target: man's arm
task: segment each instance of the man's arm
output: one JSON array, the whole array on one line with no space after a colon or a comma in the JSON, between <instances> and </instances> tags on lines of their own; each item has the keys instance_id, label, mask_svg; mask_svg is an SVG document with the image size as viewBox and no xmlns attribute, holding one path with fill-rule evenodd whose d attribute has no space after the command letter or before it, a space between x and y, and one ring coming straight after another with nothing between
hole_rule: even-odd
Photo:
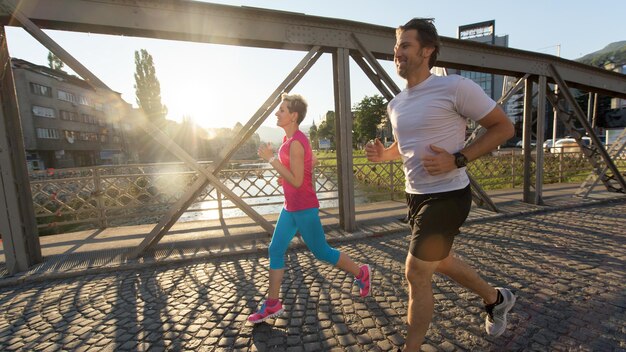
<instances>
[{"instance_id":1,"label":"man's arm","mask_svg":"<svg viewBox=\"0 0 626 352\"><path fill-rule=\"evenodd\" d=\"M498 105L484 117L477 122L488 131L469 145L460 151L470 161L477 159L481 156L492 151L499 145L511 138L514 134L514 126L500 107ZM457 168L454 156L445 150L434 145L430 145L431 149L435 152L435 156L428 156L423 158L423 165L427 172L432 175L436 175L446 173Z\"/></svg>"},{"instance_id":2,"label":"man's arm","mask_svg":"<svg viewBox=\"0 0 626 352\"><path fill-rule=\"evenodd\" d=\"M488 131L482 135L469 145L460 151L463 154L467 157L468 161L474 160L490 152L506 141L513 137L514 133L514 126L504 112L500 106L496 106L493 110L477 122Z\"/></svg>"},{"instance_id":3,"label":"man's arm","mask_svg":"<svg viewBox=\"0 0 626 352\"><path fill-rule=\"evenodd\" d=\"M398 148L397 141L395 141L386 149L377 137L373 143L366 144L365 149L366 155L368 160L372 162L379 162L386 161L395 160L400 158L400 153Z\"/></svg>"}]
</instances>

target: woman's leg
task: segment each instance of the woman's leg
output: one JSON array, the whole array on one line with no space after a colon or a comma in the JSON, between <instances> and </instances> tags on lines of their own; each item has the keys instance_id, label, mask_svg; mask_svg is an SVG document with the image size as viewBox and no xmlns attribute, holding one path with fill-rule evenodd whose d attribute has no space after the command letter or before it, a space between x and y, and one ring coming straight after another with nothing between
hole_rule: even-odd
<instances>
[{"instance_id":1,"label":"woman's leg","mask_svg":"<svg viewBox=\"0 0 626 352\"><path fill-rule=\"evenodd\" d=\"M283 209L280 214L268 249L270 266L269 275L269 281L268 298L277 299L279 294L285 267L285 254L291 241L295 235L297 229L293 214Z\"/></svg>"},{"instance_id":2,"label":"woman's leg","mask_svg":"<svg viewBox=\"0 0 626 352\"><path fill-rule=\"evenodd\" d=\"M248 321L256 324L278 315L284 311L279 299L280 288L284 272L285 263L284 256L290 242L296 232L295 222L291 214L283 209L280 214L276 226L268 251L270 264L269 275L269 286L266 300L261 305L258 311L252 314L248 317Z\"/></svg>"},{"instance_id":3,"label":"woman's leg","mask_svg":"<svg viewBox=\"0 0 626 352\"><path fill-rule=\"evenodd\" d=\"M269 286L267 296L270 299L279 299L280 289L281 285L284 274L285 269L269 269Z\"/></svg>"},{"instance_id":4,"label":"woman's leg","mask_svg":"<svg viewBox=\"0 0 626 352\"><path fill-rule=\"evenodd\" d=\"M327 243L322 224L319 215L319 210L315 208L306 210L296 216L296 223L304 241L308 247L318 259L325 261L338 267L339 268L352 274L356 277L360 272L360 267L346 254L339 251L332 247Z\"/></svg>"},{"instance_id":5,"label":"woman's leg","mask_svg":"<svg viewBox=\"0 0 626 352\"><path fill-rule=\"evenodd\" d=\"M348 272L354 275L355 277L359 275L360 269L360 267L346 254L342 252L340 252L340 256L336 266L343 270Z\"/></svg>"},{"instance_id":6,"label":"woman's leg","mask_svg":"<svg viewBox=\"0 0 626 352\"><path fill-rule=\"evenodd\" d=\"M328 245L321 222L317 208L302 210L303 211L294 212L294 218L298 229L305 243L317 259L324 261L333 265L337 265L341 257L340 252L336 249ZM342 264L346 265L343 261Z\"/></svg>"},{"instance_id":7,"label":"woman's leg","mask_svg":"<svg viewBox=\"0 0 626 352\"><path fill-rule=\"evenodd\" d=\"M295 217L297 226L306 244L316 257L317 259L325 261L340 268L345 271L349 272L355 276L355 281L359 287L359 293L361 297L365 297L370 294L371 280L370 265L363 265L359 267L349 256L328 245L319 216L319 210L315 208L305 210L297 213Z\"/></svg>"}]
</instances>

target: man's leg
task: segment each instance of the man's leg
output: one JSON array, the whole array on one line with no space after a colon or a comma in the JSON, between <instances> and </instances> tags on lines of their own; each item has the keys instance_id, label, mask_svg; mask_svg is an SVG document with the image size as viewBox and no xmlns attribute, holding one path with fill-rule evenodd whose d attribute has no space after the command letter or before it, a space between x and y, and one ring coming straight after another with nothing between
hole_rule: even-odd
<instances>
[{"instance_id":1,"label":"man's leg","mask_svg":"<svg viewBox=\"0 0 626 352\"><path fill-rule=\"evenodd\" d=\"M483 301L487 304L491 304L497 301L497 292L495 288L490 285L471 267L466 263L454 255L453 251L450 251L450 254L438 264L436 271L449 277L456 282L482 297Z\"/></svg>"},{"instance_id":2,"label":"man's leg","mask_svg":"<svg viewBox=\"0 0 626 352\"><path fill-rule=\"evenodd\" d=\"M409 305L407 315L408 330L405 345L404 352L410 352L419 351L419 350L432 319L434 302L431 279L439 263L438 261L433 262L429 262L418 259L409 253L407 256L405 274L409 284Z\"/></svg>"},{"instance_id":3,"label":"man's leg","mask_svg":"<svg viewBox=\"0 0 626 352\"><path fill-rule=\"evenodd\" d=\"M451 252L444 260L440 262L436 270L438 272L446 275L458 283L474 292L482 297L485 304L485 309L487 313L485 324L485 329L488 334L495 337L499 336L504 333L507 327L507 315L514 305L516 301L515 295L507 288L495 288L491 286L472 268L467 264L455 256Z\"/></svg>"}]
</instances>

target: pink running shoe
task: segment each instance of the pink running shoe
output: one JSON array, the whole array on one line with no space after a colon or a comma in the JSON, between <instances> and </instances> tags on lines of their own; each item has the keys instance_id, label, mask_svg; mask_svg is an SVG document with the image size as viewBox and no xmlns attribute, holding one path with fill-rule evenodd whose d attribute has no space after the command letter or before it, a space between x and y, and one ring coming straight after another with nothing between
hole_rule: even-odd
<instances>
[{"instance_id":1,"label":"pink running shoe","mask_svg":"<svg viewBox=\"0 0 626 352\"><path fill-rule=\"evenodd\" d=\"M265 300L258 312L252 314L248 317L248 321L255 324L262 322L270 318L280 315L284 310L282 305L280 301L272 306L268 306Z\"/></svg>"},{"instance_id":2,"label":"pink running shoe","mask_svg":"<svg viewBox=\"0 0 626 352\"><path fill-rule=\"evenodd\" d=\"M370 294L371 282L371 273L369 265L365 264L360 267L360 279L355 279L355 283L359 286L359 292L361 297L366 297Z\"/></svg>"}]
</instances>

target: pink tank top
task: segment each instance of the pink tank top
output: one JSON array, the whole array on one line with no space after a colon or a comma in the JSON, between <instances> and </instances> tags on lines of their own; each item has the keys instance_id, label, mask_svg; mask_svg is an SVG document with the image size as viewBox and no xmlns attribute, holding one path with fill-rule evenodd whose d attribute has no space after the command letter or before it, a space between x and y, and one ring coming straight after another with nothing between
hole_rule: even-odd
<instances>
[{"instance_id":1,"label":"pink tank top","mask_svg":"<svg viewBox=\"0 0 626 352\"><path fill-rule=\"evenodd\" d=\"M291 138L284 137L283 143L279 149L278 156L281 163L285 166L290 169L290 146L293 141L299 141L302 145L304 149L304 177L302 185L297 188L288 182L283 180L282 184L285 197L284 208L288 211L296 211L314 208L319 208L319 203L313 186L312 169L313 171L312 158L312 149L306 136L298 129Z\"/></svg>"}]
</instances>

